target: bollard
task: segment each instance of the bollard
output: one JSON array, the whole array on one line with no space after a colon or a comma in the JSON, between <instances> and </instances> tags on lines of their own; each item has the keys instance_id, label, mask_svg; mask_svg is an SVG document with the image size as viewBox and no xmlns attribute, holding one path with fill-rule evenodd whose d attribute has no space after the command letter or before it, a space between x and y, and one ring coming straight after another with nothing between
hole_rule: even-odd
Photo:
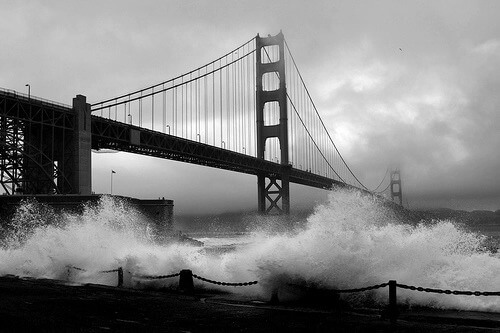
<instances>
[{"instance_id":1,"label":"bollard","mask_svg":"<svg viewBox=\"0 0 500 333\"><path fill-rule=\"evenodd\" d=\"M397 286L397 282L394 280L390 280L389 283L389 299L388 312L388 316L390 320L391 323L395 323L398 316L397 301L397 292L396 294Z\"/></svg>"},{"instance_id":2,"label":"bollard","mask_svg":"<svg viewBox=\"0 0 500 333\"><path fill-rule=\"evenodd\" d=\"M273 305L278 305L279 303L278 291L278 287L277 287L273 289L270 301L268 302Z\"/></svg>"},{"instance_id":3,"label":"bollard","mask_svg":"<svg viewBox=\"0 0 500 333\"><path fill-rule=\"evenodd\" d=\"M189 294L192 294L194 290L193 279L192 272L193 271L185 269L187 270L182 270L180 271L179 280L179 290Z\"/></svg>"},{"instance_id":4,"label":"bollard","mask_svg":"<svg viewBox=\"0 0 500 333\"><path fill-rule=\"evenodd\" d=\"M124 268L120 267L117 269L118 275L118 283L117 287L122 287L123 285L123 269Z\"/></svg>"}]
</instances>

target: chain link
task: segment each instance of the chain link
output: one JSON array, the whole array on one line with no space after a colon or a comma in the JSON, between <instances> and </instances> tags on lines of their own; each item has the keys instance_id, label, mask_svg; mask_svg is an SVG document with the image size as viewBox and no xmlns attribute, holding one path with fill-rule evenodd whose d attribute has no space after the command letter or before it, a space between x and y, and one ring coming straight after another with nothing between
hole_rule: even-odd
<instances>
[{"instance_id":1,"label":"chain link","mask_svg":"<svg viewBox=\"0 0 500 333\"><path fill-rule=\"evenodd\" d=\"M180 276L180 273L173 273L175 274L165 275L154 276L146 275L132 275L135 277L143 279L151 279L149 280L158 279L163 279L175 277Z\"/></svg>"},{"instance_id":2,"label":"chain link","mask_svg":"<svg viewBox=\"0 0 500 333\"><path fill-rule=\"evenodd\" d=\"M411 286L403 284L396 284L397 287L404 289L415 291L431 293L451 295L481 296L500 296L500 292L492 292L470 291L453 290L445 289L425 288L421 287ZM385 283L377 285L362 288L354 289L334 290L335 292L340 293L350 293L367 291L385 287L389 285L389 283Z\"/></svg>"},{"instance_id":3,"label":"chain link","mask_svg":"<svg viewBox=\"0 0 500 333\"><path fill-rule=\"evenodd\" d=\"M87 270L82 268L70 265L68 265L66 266L70 269L79 270L77 271L87 272ZM109 270L98 271L97 273L108 273L117 272L121 269L119 268L115 269Z\"/></svg>"},{"instance_id":4,"label":"chain link","mask_svg":"<svg viewBox=\"0 0 500 333\"><path fill-rule=\"evenodd\" d=\"M86 271L85 269L70 265L65 266L69 268L67 269L72 269L86 272Z\"/></svg>"},{"instance_id":5,"label":"chain link","mask_svg":"<svg viewBox=\"0 0 500 333\"><path fill-rule=\"evenodd\" d=\"M98 273L108 273L117 272L121 269L119 268L116 269L108 270L99 271Z\"/></svg>"},{"instance_id":6,"label":"chain link","mask_svg":"<svg viewBox=\"0 0 500 333\"><path fill-rule=\"evenodd\" d=\"M341 293L347 293L362 292L370 290L373 290L386 287L387 285L388 287L388 283L383 283L381 284L375 285L362 288L352 289L334 290L334 292Z\"/></svg>"},{"instance_id":7,"label":"chain link","mask_svg":"<svg viewBox=\"0 0 500 333\"><path fill-rule=\"evenodd\" d=\"M207 279L199 276L195 274L192 274L193 277L202 281L218 285L227 286L246 286L253 285L258 283L258 281L253 281L241 283L232 283L216 281Z\"/></svg>"},{"instance_id":8,"label":"chain link","mask_svg":"<svg viewBox=\"0 0 500 333\"><path fill-rule=\"evenodd\" d=\"M500 296L500 291L493 292L471 291L454 290L444 289L426 288L413 286L402 284L395 284L398 288L421 292L441 294L452 295L481 296ZM247 286L257 284L259 281L254 281L238 283L221 282L204 278L195 274L191 275L197 279L208 283L225 286ZM362 288L334 290L332 291L339 293L352 293L361 292L383 288L389 285L389 283L383 283ZM168 275L160 275L156 276L146 275L133 275L130 271L129 273L138 278L154 280L157 279L165 279L180 276L180 272ZM87 272L85 269L67 264L68 269L72 269L80 271ZM120 267L116 269L99 271L98 273L111 273L120 271Z\"/></svg>"},{"instance_id":9,"label":"chain link","mask_svg":"<svg viewBox=\"0 0 500 333\"><path fill-rule=\"evenodd\" d=\"M442 294L452 295L483 296L500 296L500 292L491 292L471 291L463 291L457 290L441 289L427 288L411 286L406 285L402 284L396 284L397 287L404 289L422 292Z\"/></svg>"}]
</instances>

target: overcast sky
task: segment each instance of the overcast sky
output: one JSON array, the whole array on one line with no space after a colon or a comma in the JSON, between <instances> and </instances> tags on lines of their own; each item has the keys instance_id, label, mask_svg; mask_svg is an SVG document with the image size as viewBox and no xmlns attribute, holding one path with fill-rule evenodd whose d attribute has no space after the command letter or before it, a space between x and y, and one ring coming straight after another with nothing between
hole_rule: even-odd
<instances>
[{"instance_id":1,"label":"overcast sky","mask_svg":"<svg viewBox=\"0 0 500 333\"><path fill-rule=\"evenodd\" d=\"M69 104L76 94L86 95L89 102L95 102L172 78L217 58L257 35L275 34L282 30L314 100L337 146L358 177L369 187L376 187L388 166L401 167L405 200L413 207L446 207L466 209L500 209L500 36L500 1L294 1L220 1L129 1L125 0L89 1L1 1L0 87L26 92L25 84L29 83L33 95ZM178 213L220 212L227 210L256 209L257 193L256 177L122 153L112 154L93 154L93 189L99 193L110 193L110 170L114 168L114 193L145 198L162 197L173 199ZM323 191L294 186L292 190L292 206L311 205L325 197Z\"/></svg>"}]
</instances>

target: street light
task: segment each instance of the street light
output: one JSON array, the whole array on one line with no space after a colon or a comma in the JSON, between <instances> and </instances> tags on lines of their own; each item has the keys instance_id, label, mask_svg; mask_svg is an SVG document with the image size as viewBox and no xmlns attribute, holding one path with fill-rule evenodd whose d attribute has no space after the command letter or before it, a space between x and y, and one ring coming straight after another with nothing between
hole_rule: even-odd
<instances>
[{"instance_id":1,"label":"street light","mask_svg":"<svg viewBox=\"0 0 500 333\"><path fill-rule=\"evenodd\" d=\"M113 174L117 173L113 170L111 170L111 185L110 194L113 195Z\"/></svg>"},{"instance_id":2,"label":"street light","mask_svg":"<svg viewBox=\"0 0 500 333\"><path fill-rule=\"evenodd\" d=\"M30 84L28 84L24 85L28 87L28 99L30 99Z\"/></svg>"}]
</instances>

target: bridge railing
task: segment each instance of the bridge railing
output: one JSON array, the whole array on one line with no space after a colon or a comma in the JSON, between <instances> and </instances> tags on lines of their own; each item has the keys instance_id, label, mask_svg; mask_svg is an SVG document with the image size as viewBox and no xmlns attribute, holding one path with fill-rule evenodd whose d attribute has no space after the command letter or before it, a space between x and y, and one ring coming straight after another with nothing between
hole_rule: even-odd
<instances>
[{"instance_id":1,"label":"bridge railing","mask_svg":"<svg viewBox=\"0 0 500 333\"><path fill-rule=\"evenodd\" d=\"M19 98L19 97L26 100L31 100L43 103L43 104L56 105L61 107L66 108L72 109L72 106L67 104L62 103L46 99L34 95L28 94L30 95L27 94L15 91L16 90L1 88L0 86L0 91L3 95L12 96Z\"/></svg>"}]
</instances>

